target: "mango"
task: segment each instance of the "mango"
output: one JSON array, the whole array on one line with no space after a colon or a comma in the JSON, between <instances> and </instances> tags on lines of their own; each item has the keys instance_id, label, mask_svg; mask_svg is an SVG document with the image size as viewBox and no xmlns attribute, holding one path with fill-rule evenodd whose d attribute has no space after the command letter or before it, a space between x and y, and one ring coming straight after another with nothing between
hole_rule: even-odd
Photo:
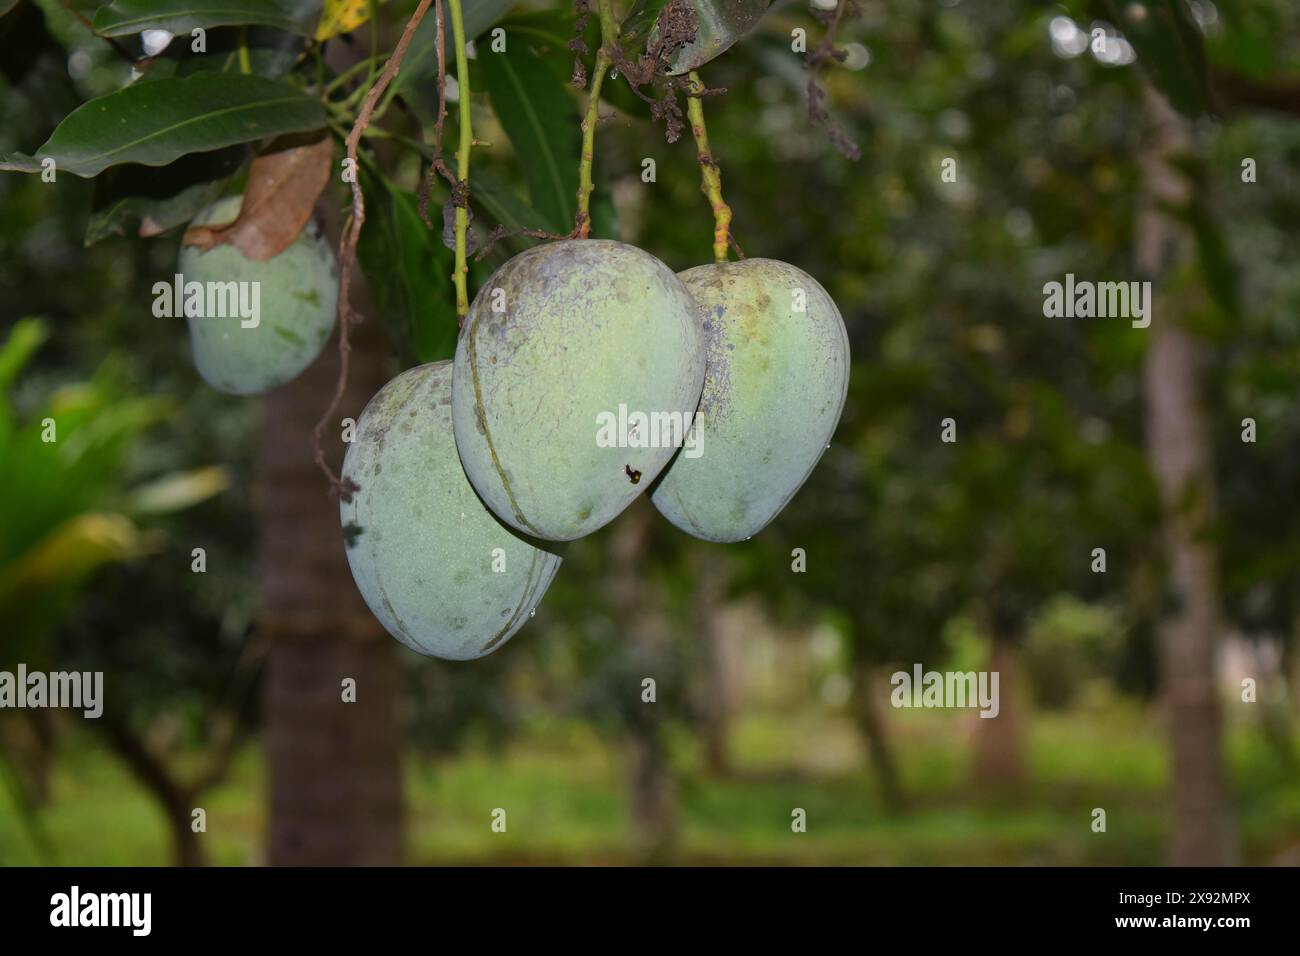
<instances>
[{"instance_id":1,"label":"mango","mask_svg":"<svg viewBox=\"0 0 1300 956\"><path fill-rule=\"evenodd\" d=\"M529 620L562 562L556 548L542 549L499 522L477 497L457 458L451 418L452 363L444 361L414 367L391 380L371 399L359 419L341 471L346 486L357 486L339 506L348 560L355 581L369 608L394 638L418 653L453 660L480 658L503 645Z\"/></svg>"},{"instance_id":2,"label":"mango","mask_svg":"<svg viewBox=\"0 0 1300 956\"><path fill-rule=\"evenodd\" d=\"M177 268L186 286L195 281L204 287L204 314L187 316L195 365L202 378L216 390L235 395L260 395L293 379L317 357L329 338L335 321L338 277L334 255L315 223L310 221L293 243L280 254L261 262L248 259L233 245L221 245L205 250L182 244ZM240 196L222 198L204 209L193 222L202 226L232 222L240 212Z\"/></svg>"},{"instance_id":3,"label":"mango","mask_svg":"<svg viewBox=\"0 0 1300 956\"><path fill-rule=\"evenodd\" d=\"M573 540L604 526L646 490L682 443L685 422L697 406L704 378L703 342L696 306L679 279L658 258L620 242L585 239L553 242L526 250L505 263L482 288L470 308L455 353L452 401L457 446L470 481L496 515L520 532L551 540Z\"/></svg>"},{"instance_id":4,"label":"mango","mask_svg":"<svg viewBox=\"0 0 1300 956\"><path fill-rule=\"evenodd\" d=\"M840 311L821 285L806 272L783 262L759 258L700 266L679 275L701 309L708 369L699 408L697 455L678 454L651 491L652 504L674 525L694 536L717 543L747 540L771 522L804 483L824 452L839 421L848 389L849 342Z\"/></svg>"}]
</instances>

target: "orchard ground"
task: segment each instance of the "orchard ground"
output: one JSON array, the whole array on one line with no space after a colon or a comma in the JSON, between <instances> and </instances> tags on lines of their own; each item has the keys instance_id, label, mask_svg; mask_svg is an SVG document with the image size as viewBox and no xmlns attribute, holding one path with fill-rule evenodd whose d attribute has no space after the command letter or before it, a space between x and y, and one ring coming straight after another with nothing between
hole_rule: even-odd
<instances>
[{"instance_id":1,"label":"orchard ground","mask_svg":"<svg viewBox=\"0 0 1300 956\"><path fill-rule=\"evenodd\" d=\"M824 713L749 712L732 727L733 773L720 777L704 774L700 753L686 735L674 738L681 830L679 862L701 864L925 864L1160 865L1168 834L1167 747L1158 713L1110 700L1105 707L1037 714L1030 725L1031 781L1012 802L983 799L968 785L971 715L915 711L898 714L892 724L910 809L894 817L883 811L852 724ZM474 746L446 760L407 753L408 862L415 864L619 864L636 862L629 845L624 754L580 722L548 719L531 724L502 752ZM119 765L82 734L71 734L56 766L52 801L41 817L58 863L73 865L166 865L171 849L161 812ZM1300 862L1300 786L1256 728L1241 723L1229 731L1228 750L1247 863L1262 865ZM229 780L202 802L207 814L206 848L214 865L259 864L264 830L264 763L259 747L243 751ZM0 865L44 862L4 791L0 790ZM507 832L491 832L491 813L496 806L507 809ZM807 833L791 833L791 810L807 810ZM1092 811L1099 806L1107 812L1107 833L1091 831Z\"/></svg>"}]
</instances>

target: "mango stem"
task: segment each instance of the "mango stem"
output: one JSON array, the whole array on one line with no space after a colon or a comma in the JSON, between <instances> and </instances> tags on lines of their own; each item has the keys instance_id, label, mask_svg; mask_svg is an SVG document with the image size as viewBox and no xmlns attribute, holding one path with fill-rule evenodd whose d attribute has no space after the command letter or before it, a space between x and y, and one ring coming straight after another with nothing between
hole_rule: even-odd
<instances>
[{"instance_id":1,"label":"mango stem","mask_svg":"<svg viewBox=\"0 0 1300 956\"><path fill-rule=\"evenodd\" d=\"M590 86L588 106L581 124L582 134L582 145L579 169L579 182L574 234L579 238L589 238L591 224L590 209L590 198L594 188L592 173L594 161L594 142L596 129L599 119L598 111L599 97L605 75L610 69L613 61L605 50L618 43L620 28L614 17L611 0L598 0L598 10L601 33L601 47L597 50L596 61Z\"/></svg>"},{"instance_id":2,"label":"mango stem","mask_svg":"<svg viewBox=\"0 0 1300 956\"><path fill-rule=\"evenodd\" d=\"M470 82L466 59L466 51L461 0L449 0L456 60L456 74L458 90L459 136L457 151L457 181L453 197L455 204L455 263L452 277L455 287L457 323L463 324L469 309L467 286L467 248L470 154L473 141L470 99Z\"/></svg>"},{"instance_id":3,"label":"mango stem","mask_svg":"<svg viewBox=\"0 0 1300 956\"><path fill-rule=\"evenodd\" d=\"M715 222L713 242L715 261L720 263L728 261L728 246L732 213L723 196L720 169L710 150L702 105L702 95L705 88L697 71L691 71L688 76L689 82L687 96L688 117L696 144L702 173L702 190L710 202Z\"/></svg>"}]
</instances>

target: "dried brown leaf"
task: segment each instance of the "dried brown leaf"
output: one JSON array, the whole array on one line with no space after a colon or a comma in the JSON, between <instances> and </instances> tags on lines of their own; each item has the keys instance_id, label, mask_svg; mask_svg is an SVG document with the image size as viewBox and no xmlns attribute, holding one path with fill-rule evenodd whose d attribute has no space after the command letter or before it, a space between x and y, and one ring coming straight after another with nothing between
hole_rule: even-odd
<instances>
[{"instance_id":1,"label":"dried brown leaf","mask_svg":"<svg viewBox=\"0 0 1300 956\"><path fill-rule=\"evenodd\" d=\"M233 222L219 226L191 226L184 234L183 243L205 249L224 244L233 245L251 260L264 261L277 255L293 243L310 218L316 202L328 181L332 158L332 141L326 136L310 143L295 138L290 145L261 154L252 163L239 215Z\"/></svg>"}]
</instances>

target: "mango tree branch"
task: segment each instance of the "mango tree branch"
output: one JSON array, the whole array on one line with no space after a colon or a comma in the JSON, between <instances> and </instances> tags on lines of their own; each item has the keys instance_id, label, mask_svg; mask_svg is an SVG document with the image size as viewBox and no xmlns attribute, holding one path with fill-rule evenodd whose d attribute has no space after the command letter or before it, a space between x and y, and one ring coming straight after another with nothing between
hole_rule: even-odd
<instances>
[{"instance_id":1,"label":"mango tree branch","mask_svg":"<svg viewBox=\"0 0 1300 956\"><path fill-rule=\"evenodd\" d=\"M470 153L473 143L470 98L470 84L466 58L461 0L449 0L456 57L456 75L458 86L459 136L457 152L457 181L452 193L452 200L455 207L455 263L453 275L456 297L456 312L458 323L463 324L469 308L467 289L467 247Z\"/></svg>"},{"instance_id":2,"label":"mango tree branch","mask_svg":"<svg viewBox=\"0 0 1300 956\"><path fill-rule=\"evenodd\" d=\"M338 254L340 278L338 298L339 349L340 361L339 375L333 397L313 430L314 460L343 499L349 500L353 489L346 488L327 462L322 443L322 435L343 397L348 379L351 346L349 340L350 326L361 319L352 307L349 298L351 278L356 261L356 250L360 231L365 219L364 198L357 173L358 161L358 145L372 117L380 98L397 74L410 43L432 0L421 0L405 27L394 51L378 79L368 92L351 130L345 140L347 157L352 170L351 185L353 199L351 215L341 231Z\"/></svg>"},{"instance_id":3,"label":"mango tree branch","mask_svg":"<svg viewBox=\"0 0 1300 956\"><path fill-rule=\"evenodd\" d=\"M697 148L702 174L702 189L709 200L713 213L715 223L713 245L715 261L720 263L728 260L728 242L730 234L731 210L723 198L720 170L710 150L702 105L702 99L705 89L697 71L690 71L687 95L687 111Z\"/></svg>"},{"instance_id":4,"label":"mango tree branch","mask_svg":"<svg viewBox=\"0 0 1300 956\"><path fill-rule=\"evenodd\" d=\"M582 147L579 170L579 186L577 196L577 209L574 235L579 238L588 238L590 233L590 198L594 188L592 176L595 132L599 120L598 107L600 93L605 75L610 71L613 60L608 50L616 48L619 37L619 26L613 15L612 0L598 0L599 19L601 31L601 44L598 48L586 113L582 121Z\"/></svg>"},{"instance_id":5,"label":"mango tree branch","mask_svg":"<svg viewBox=\"0 0 1300 956\"><path fill-rule=\"evenodd\" d=\"M433 152L427 176L421 180L418 199L418 212L425 225L432 228L433 224L428 215L428 205L435 175L442 175L453 188L457 181L442 158L445 119L447 114L446 101L445 33L442 0L434 0L436 35L438 108L433 137Z\"/></svg>"}]
</instances>

